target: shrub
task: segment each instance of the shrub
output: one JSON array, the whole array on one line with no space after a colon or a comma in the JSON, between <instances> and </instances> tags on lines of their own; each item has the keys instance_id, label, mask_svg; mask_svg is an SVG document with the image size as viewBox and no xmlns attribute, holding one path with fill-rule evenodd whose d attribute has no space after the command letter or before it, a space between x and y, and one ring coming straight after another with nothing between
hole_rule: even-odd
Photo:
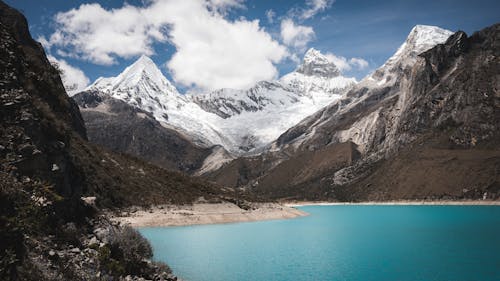
<instances>
[{"instance_id":1,"label":"shrub","mask_svg":"<svg viewBox=\"0 0 500 281\"><path fill-rule=\"evenodd\" d=\"M110 248L106 245L106 246L101 247L98 252L98 258L101 268L106 271L112 275L118 276L125 275L125 269L121 263L111 257L111 252Z\"/></svg>"},{"instance_id":2,"label":"shrub","mask_svg":"<svg viewBox=\"0 0 500 281\"><path fill-rule=\"evenodd\" d=\"M145 267L145 259L150 259L153 254L152 249L148 241L136 230L128 226L117 228L111 232L110 242L109 240L110 248L110 258L121 263L128 274L142 274L142 271Z\"/></svg>"}]
</instances>

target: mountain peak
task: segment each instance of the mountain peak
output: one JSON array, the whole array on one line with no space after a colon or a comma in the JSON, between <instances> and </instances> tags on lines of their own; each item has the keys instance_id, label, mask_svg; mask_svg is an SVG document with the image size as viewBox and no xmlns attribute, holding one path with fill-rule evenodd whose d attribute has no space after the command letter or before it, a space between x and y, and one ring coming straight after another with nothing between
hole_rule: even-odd
<instances>
[{"instance_id":1,"label":"mountain peak","mask_svg":"<svg viewBox=\"0 0 500 281\"><path fill-rule=\"evenodd\" d=\"M415 25L410 32L406 41L408 43L409 43L419 51L426 51L427 49L440 43L444 43L454 32L435 26L423 25ZM424 48L426 50L419 50Z\"/></svg>"},{"instance_id":2,"label":"mountain peak","mask_svg":"<svg viewBox=\"0 0 500 281\"><path fill-rule=\"evenodd\" d=\"M148 56L144 54L142 54L136 61L135 63L139 63L137 62L144 63L154 63L152 59Z\"/></svg>"},{"instance_id":3,"label":"mountain peak","mask_svg":"<svg viewBox=\"0 0 500 281\"><path fill-rule=\"evenodd\" d=\"M122 80L134 83L136 83L146 76L159 86L165 83L166 79L161 71L153 61L152 59L145 55L141 55L136 61L125 69L117 78L118 80Z\"/></svg>"},{"instance_id":4,"label":"mountain peak","mask_svg":"<svg viewBox=\"0 0 500 281\"><path fill-rule=\"evenodd\" d=\"M407 37L405 41L394 55L389 61L409 56L414 57L419 54L433 47L438 44L444 43L454 32L435 26L423 25L415 25L412 29Z\"/></svg>"},{"instance_id":5,"label":"mountain peak","mask_svg":"<svg viewBox=\"0 0 500 281\"><path fill-rule=\"evenodd\" d=\"M414 64L417 59L418 55L432 48L438 44L442 44L446 42L449 37L453 34L453 32L436 26L422 25L416 25L410 31L405 41L391 57L379 68L372 74L366 77L365 81L377 81L378 86L385 86L389 83L393 83L395 80L397 75L393 74L400 72L401 68Z\"/></svg>"},{"instance_id":6,"label":"mountain peak","mask_svg":"<svg viewBox=\"0 0 500 281\"><path fill-rule=\"evenodd\" d=\"M395 54L386 62L382 68L400 63L411 64L419 54L424 52L438 44L444 43L454 32L435 26L423 25L417 25L412 28L405 41L399 48Z\"/></svg>"},{"instance_id":7,"label":"mountain peak","mask_svg":"<svg viewBox=\"0 0 500 281\"><path fill-rule=\"evenodd\" d=\"M304 56L304 60L310 60L321 57L324 57L324 55L318 50L314 48L309 48L305 54Z\"/></svg>"},{"instance_id":8,"label":"mountain peak","mask_svg":"<svg viewBox=\"0 0 500 281\"><path fill-rule=\"evenodd\" d=\"M123 92L133 89L141 89L148 92L155 93L177 94L177 90L164 75L152 59L145 55L141 55L134 63L125 68L125 70L116 77L106 78L99 78L88 88L97 88L101 90L108 91L120 90Z\"/></svg>"},{"instance_id":9,"label":"mountain peak","mask_svg":"<svg viewBox=\"0 0 500 281\"><path fill-rule=\"evenodd\" d=\"M296 71L305 75L310 76L316 76L330 78L335 77L340 75L340 72L337 67L332 60L314 48L310 48L305 54L302 64L298 67Z\"/></svg>"}]
</instances>

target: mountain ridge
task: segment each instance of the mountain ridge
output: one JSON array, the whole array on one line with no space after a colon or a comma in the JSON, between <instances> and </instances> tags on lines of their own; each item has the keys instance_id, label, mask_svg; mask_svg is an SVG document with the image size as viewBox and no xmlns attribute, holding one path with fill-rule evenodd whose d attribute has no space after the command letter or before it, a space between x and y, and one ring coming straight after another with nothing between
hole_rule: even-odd
<instances>
[{"instance_id":1,"label":"mountain ridge","mask_svg":"<svg viewBox=\"0 0 500 281\"><path fill-rule=\"evenodd\" d=\"M411 30L408 37L395 54L379 69L366 77L356 86L357 82L354 78L343 77L335 64L329 58L313 48L307 51L302 62L295 71L285 75L276 81L263 81L246 90L222 89L204 94L190 95L181 95L175 90L161 90L153 85L145 91L127 87L121 89L110 86L99 86L101 79L89 87L94 93L98 92L124 101L132 106L151 113L161 124L182 134L193 144L188 146L208 149L220 145L228 152L220 154L218 149L213 151L215 157L206 157L221 160L220 164L215 165L209 161L211 167L219 167L236 157L258 155L267 151L280 150L284 139L288 139L301 127L300 123L321 111L324 107L336 101L347 106L355 105L350 100L362 101L368 96L355 97L349 96L348 91L357 87L374 87L384 89L396 82L389 81L400 68L415 61L417 52L431 46L437 42L443 42L451 32L437 27L417 25ZM162 79L150 79L165 81L164 77L151 59L143 56L117 77L125 77L131 68L140 71L132 77L141 77L143 67L134 67L135 63L150 65ZM115 82L105 79L109 85L120 85L123 81ZM206 166L200 166L199 171L210 172ZM120 146L114 145L112 139L108 147L115 149ZM97 130L91 135L98 136L104 135ZM107 141L102 138L98 143L106 145ZM92 122L106 122L92 117ZM347 133L343 138L348 139L352 137ZM81 97L79 106L85 108L86 104L81 104ZM141 153L135 153L139 158Z\"/></svg>"}]
</instances>

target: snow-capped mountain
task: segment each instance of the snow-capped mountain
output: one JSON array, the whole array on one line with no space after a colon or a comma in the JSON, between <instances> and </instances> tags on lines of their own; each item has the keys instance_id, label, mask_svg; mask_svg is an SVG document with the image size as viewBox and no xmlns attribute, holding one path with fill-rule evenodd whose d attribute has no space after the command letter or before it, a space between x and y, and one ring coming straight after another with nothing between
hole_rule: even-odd
<instances>
[{"instance_id":1,"label":"snow-capped mountain","mask_svg":"<svg viewBox=\"0 0 500 281\"><path fill-rule=\"evenodd\" d=\"M166 95L175 98L178 94L177 90L161 72L153 61L149 57L142 55L138 60L128 67L116 77L106 78L100 77L89 87L93 88L97 88L107 92L112 92L115 97L126 100L131 103L134 98L137 105L138 103L138 99L145 97L153 97Z\"/></svg>"},{"instance_id":2,"label":"snow-capped mountain","mask_svg":"<svg viewBox=\"0 0 500 281\"><path fill-rule=\"evenodd\" d=\"M305 54L302 64L297 68L296 72L303 74L307 76L313 76L329 78L340 76L341 74L336 65L329 59L319 51L311 47Z\"/></svg>"},{"instance_id":3,"label":"snow-capped mountain","mask_svg":"<svg viewBox=\"0 0 500 281\"><path fill-rule=\"evenodd\" d=\"M263 81L246 90L222 89L205 94L189 95L181 95L162 73L150 58L143 56L116 77L97 79L87 90L96 91L124 101L133 106L151 113L157 120L182 132L197 143L205 146L220 145L233 153L239 154L261 148L273 141L281 134L307 116L313 113L337 99L355 85L356 79L343 77L337 67L317 50L311 49L306 54L303 62L296 71L288 74L277 81Z\"/></svg>"},{"instance_id":4,"label":"snow-capped mountain","mask_svg":"<svg viewBox=\"0 0 500 281\"><path fill-rule=\"evenodd\" d=\"M105 78L99 78L85 90L92 92L97 92L125 102L133 106L150 113L159 121L166 126L173 127L189 137L194 142L204 146L210 146L214 144L219 144L225 146L232 144L223 136L212 125L219 117L202 109L187 97L180 94L176 89L161 72L153 61L148 56L141 56L138 60L124 70L122 73L115 77Z\"/></svg>"},{"instance_id":5,"label":"snow-capped mountain","mask_svg":"<svg viewBox=\"0 0 500 281\"><path fill-rule=\"evenodd\" d=\"M150 113L163 124L179 131L196 143L205 146L220 145L233 154L240 155L248 152L257 153L274 141L282 134L305 118L342 98L337 111L346 111L368 98L375 89L387 88L399 81L402 72L416 61L417 55L437 44L445 41L452 33L437 27L418 25L413 28L406 40L394 55L380 68L357 84L355 78L347 78L343 76L334 62L317 50L311 49L307 51L302 62L295 71L285 75L276 81L263 81L248 89L243 90L233 89L221 89L209 93L193 95L181 95L161 72L150 58L143 56L116 77L98 79L88 90L96 91L124 101L133 106ZM343 132L339 137L343 139L354 138L366 138L365 133ZM345 95L352 88L359 89L373 89L366 91L356 91L357 96ZM359 126L373 123L359 120Z\"/></svg>"},{"instance_id":6,"label":"snow-capped mountain","mask_svg":"<svg viewBox=\"0 0 500 281\"><path fill-rule=\"evenodd\" d=\"M280 83L287 86L295 92L307 96L315 101L315 103L322 107L330 103L356 84L355 78L348 78L343 76L333 61L312 47L306 53L302 63L295 71L285 75L279 80Z\"/></svg>"},{"instance_id":7,"label":"snow-capped mountain","mask_svg":"<svg viewBox=\"0 0 500 281\"><path fill-rule=\"evenodd\" d=\"M385 64L359 82L354 88L341 99L333 103L301 122L281 136L273 146L276 151L287 147L295 149L306 146L314 150L320 144L351 141L357 145L359 151L364 154L386 151L405 138L397 132L397 124L407 105L408 80L411 70L417 61L419 55L435 46L445 42L454 32L433 26L417 25L410 32L405 41L398 49L395 54L388 59ZM380 114L381 110L388 104L392 105L390 113ZM383 141L379 140L383 137Z\"/></svg>"}]
</instances>

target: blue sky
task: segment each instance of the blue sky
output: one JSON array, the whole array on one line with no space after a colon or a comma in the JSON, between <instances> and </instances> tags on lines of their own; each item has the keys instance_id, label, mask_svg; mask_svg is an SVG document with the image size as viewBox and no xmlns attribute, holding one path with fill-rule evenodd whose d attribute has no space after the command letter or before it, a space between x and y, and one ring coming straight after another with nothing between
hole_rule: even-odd
<instances>
[{"instance_id":1,"label":"blue sky","mask_svg":"<svg viewBox=\"0 0 500 281\"><path fill-rule=\"evenodd\" d=\"M461 30L470 33L500 21L500 1L487 0L465 1L443 1L413 0L400 1L384 0L377 1L357 0L277 0L273 1L259 0L211 0L213 5L209 7L201 0L130 0L71 1L62 0L7 0L6 2L24 13L28 19L33 37L46 39L50 43L45 45L47 51L56 60L62 60L75 80L82 79L74 70L80 70L91 82L101 76L115 76L143 52L149 55L160 67L164 74L182 90L197 88L205 90L218 87L244 87L256 80L280 76L293 70L307 48L312 47L345 61L344 74L360 79L379 66L396 51L414 25L419 24L434 25L454 31ZM115 37L113 24L107 28L105 33L81 28L89 25L88 18L90 22L113 20L115 25L124 25L125 31ZM195 14L190 20L179 16L184 10L168 13L182 4ZM150 34L145 37L140 35L141 29L130 32L125 29L133 29L154 17L143 29ZM98 13L91 9L80 9L82 4L99 3ZM51 40L51 36L59 32L68 37ZM352 57L366 61L363 65L352 63ZM86 48L87 41L89 45L102 43L103 47ZM284 21L288 21L289 32L284 36ZM199 18L207 18L203 22L189 26ZM155 6L153 2L163 2L167 4ZM67 12L76 9L70 18ZM67 16L55 18L58 13ZM97 29L104 24L96 22ZM274 14L270 22L268 14ZM114 46L112 42L123 42ZM121 13L113 13L113 9ZM212 9L207 13L205 9Z\"/></svg>"}]
</instances>

